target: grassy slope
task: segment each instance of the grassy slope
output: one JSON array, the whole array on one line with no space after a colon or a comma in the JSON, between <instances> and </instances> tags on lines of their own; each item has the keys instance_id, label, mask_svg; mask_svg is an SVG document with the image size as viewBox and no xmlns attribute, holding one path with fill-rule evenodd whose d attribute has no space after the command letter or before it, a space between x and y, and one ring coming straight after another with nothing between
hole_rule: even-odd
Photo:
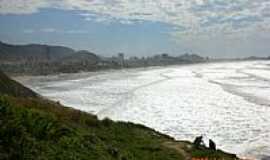
<instances>
[{"instance_id":1,"label":"grassy slope","mask_svg":"<svg viewBox=\"0 0 270 160\"><path fill-rule=\"evenodd\" d=\"M130 123L116 122L107 119L100 121L94 116L80 111L65 107L56 103L36 97L25 98L25 96L16 94L18 90L13 90L13 86L9 86L9 92L4 95L2 90L0 97L0 159L61 159L65 160L70 159L79 159L108 160L112 159L119 160L149 160L153 159L158 160L189 159L192 157L209 157L213 156L217 158L234 159L233 155L226 154L220 151L198 150L193 149L191 143L187 142L177 142L165 135L161 134L143 126ZM11 84L21 85L15 82ZM0 86L0 91L3 87L4 86Z\"/></svg>"},{"instance_id":2,"label":"grassy slope","mask_svg":"<svg viewBox=\"0 0 270 160\"><path fill-rule=\"evenodd\" d=\"M0 94L5 94L17 97L38 97L38 95L31 90L23 86L15 81L11 79L2 72L0 70Z\"/></svg>"}]
</instances>

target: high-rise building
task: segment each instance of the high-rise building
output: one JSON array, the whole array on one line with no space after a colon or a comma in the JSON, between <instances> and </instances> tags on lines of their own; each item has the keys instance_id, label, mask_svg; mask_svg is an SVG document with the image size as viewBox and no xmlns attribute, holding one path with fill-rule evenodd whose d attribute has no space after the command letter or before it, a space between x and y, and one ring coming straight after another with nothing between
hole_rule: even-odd
<instances>
[{"instance_id":1,"label":"high-rise building","mask_svg":"<svg viewBox=\"0 0 270 160\"><path fill-rule=\"evenodd\" d=\"M119 66L120 64L123 68L124 64L124 53L118 53L118 56Z\"/></svg>"}]
</instances>

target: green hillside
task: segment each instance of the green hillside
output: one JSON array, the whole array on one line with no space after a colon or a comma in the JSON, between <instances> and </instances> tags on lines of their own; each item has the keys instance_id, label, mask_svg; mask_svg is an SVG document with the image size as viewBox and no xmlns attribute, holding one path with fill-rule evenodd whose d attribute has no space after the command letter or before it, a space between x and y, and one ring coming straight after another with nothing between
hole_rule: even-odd
<instances>
[{"instance_id":1,"label":"green hillside","mask_svg":"<svg viewBox=\"0 0 270 160\"><path fill-rule=\"evenodd\" d=\"M2 72L0 70L0 94L4 95L4 94L17 97L37 97L38 95L29 89L23 86L11 79Z\"/></svg>"},{"instance_id":2,"label":"green hillside","mask_svg":"<svg viewBox=\"0 0 270 160\"><path fill-rule=\"evenodd\" d=\"M219 159L236 159L234 155L227 154L220 151L213 151L206 148L196 149L190 142L176 141L173 139L141 125L121 122L114 122L108 119L102 120L98 120L96 116L60 105L60 104L37 97L35 93L3 75L0 78L0 145L0 159L14 159L18 160L23 159L45 160L50 159L61 159L66 160L70 159L101 160L178 160L184 159L213 157Z\"/></svg>"}]
</instances>

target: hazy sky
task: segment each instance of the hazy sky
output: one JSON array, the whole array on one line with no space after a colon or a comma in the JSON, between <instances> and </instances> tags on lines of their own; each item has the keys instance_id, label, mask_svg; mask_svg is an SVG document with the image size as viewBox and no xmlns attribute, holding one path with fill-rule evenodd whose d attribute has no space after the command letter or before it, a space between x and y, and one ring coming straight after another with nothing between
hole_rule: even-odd
<instances>
[{"instance_id":1,"label":"hazy sky","mask_svg":"<svg viewBox=\"0 0 270 160\"><path fill-rule=\"evenodd\" d=\"M170 54L177 55L187 52L193 52L204 56L227 57L238 57L254 55L257 56L270 56L270 0L0 0L0 40L5 42L17 44L36 43L70 46L75 49L84 49L89 50L101 55L112 55L122 51L127 55L146 56L165 52Z\"/></svg>"}]
</instances>

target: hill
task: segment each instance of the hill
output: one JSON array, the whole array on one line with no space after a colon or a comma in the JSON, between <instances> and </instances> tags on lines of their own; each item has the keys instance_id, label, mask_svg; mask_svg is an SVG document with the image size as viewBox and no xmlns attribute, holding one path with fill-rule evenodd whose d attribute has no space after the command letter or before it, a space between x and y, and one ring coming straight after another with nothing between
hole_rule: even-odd
<instances>
[{"instance_id":1,"label":"hill","mask_svg":"<svg viewBox=\"0 0 270 160\"><path fill-rule=\"evenodd\" d=\"M0 94L4 95L4 94L17 97L29 97L36 98L39 96L31 90L27 88L22 85L11 79L2 72L0 70Z\"/></svg>"},{"instance_id":2,"label":"hill","mask_svg":"<svg viewBox=\"0 0 270 160\"><path fill-rule=\"evenodd\" d=\"M72 64L76 64L83 63L85 65L96 65L98 63L99 59L99 57L93 53L92 53L88 51L82 50L83 51L79 51L71 55L65 57L60 60L63 63Z\"/></svg>"},{"instance_id":3,"label":"hill","mask_svg":"<svg viewBox=\"0 0 270 160\"><path fill-rule=\"evenodd\" d=\"M76 52L73 49L65 47L59 46L53 46L36 44L22 45L13 45L0 42L0 62L36 62L53 61L72 54Z\"/></svg>"},{"instance_id":4,"label":"hill","mask_svg":"<svg viewBox=\"0 0 270 160\"><path fill-rule=\"evenodd\" d=\"M98 120L96 116L66 107L58 103L53 102L37 96L36 94L1 73L0 80L1 81L0 94L0 159L33 159L37 160L46 159L60 159L67 160L71 159L104 160L182 160L194 158L212 158L230 160L237 159L235 155L225 153L219 150L211 150L205 147L195 148L192 143L183 141L176 141L172 138L157 132L151 129L138 124L119 122L114 122L108 119Z\"/></svg>"},{"instance_id":5,"label":"hill","mask_svg":"<svg viewBox=\"0 0 270 160\"><path fill-rule=\"evenodd\" d=\"M0 69L7 73L17 75L42 75L62 73L66 73L84 71L90 71L96 69L99 59L99 57L93 53L86 51L79 51L77 52L71 48L59 46L53 46L36 44L22 45L13 45L0 42Z\"/></svg>"}]
</instances>

